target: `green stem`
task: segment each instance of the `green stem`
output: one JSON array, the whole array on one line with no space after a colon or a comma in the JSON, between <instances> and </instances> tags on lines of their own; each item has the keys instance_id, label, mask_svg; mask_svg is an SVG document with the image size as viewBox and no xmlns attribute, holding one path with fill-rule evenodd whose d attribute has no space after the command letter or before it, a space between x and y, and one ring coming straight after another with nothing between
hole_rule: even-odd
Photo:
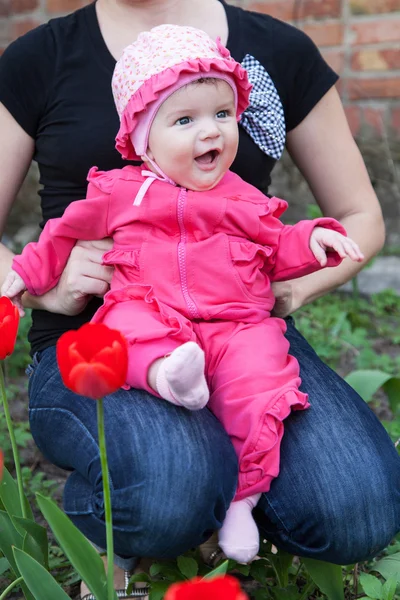
<instances>
[{"instance_id":1,"label":"green stem","mask_svg":"<svg viewBox=\"0 0 400 600\"><path fill-rule=\"evenodd\" d=\"M18 450L16 442L14 430L9 409L6 393L4 375L2 365L0 361L0 390L3 403L5 416L12 448L17 480L21 509L23 518L27 518L27 514L25 502L25 498L23 489L21 468L20 463Z\"/></svg>"},{"instance_id":2,"label":"green stem","mask_svg":"<svg viewBox=\"0 0 400 600\"><path fill-rule=\"evenodd\" d=\"M1 595L0 598L0 600L4 600L14 587L16 587L19 583L23 581L23 577L19 577L10 584L4 591Z\"/></svg>"},{"instance_id":3,"label":"green stem","mask_svg":"<svg viewBox=\"0 0 400 600\"><path fill-rule=\"evenodd\" d=\"M106 450L104 426L104 418L103 399L97 400L97 410L98 432L103 484L103 491L105 510L106 538L107 552L107 576L108 600L114 600L114 572L113 563L114 559L113 540L112 519L111 500L109 480L109 475Z\"/></svg>"}]
</instances>

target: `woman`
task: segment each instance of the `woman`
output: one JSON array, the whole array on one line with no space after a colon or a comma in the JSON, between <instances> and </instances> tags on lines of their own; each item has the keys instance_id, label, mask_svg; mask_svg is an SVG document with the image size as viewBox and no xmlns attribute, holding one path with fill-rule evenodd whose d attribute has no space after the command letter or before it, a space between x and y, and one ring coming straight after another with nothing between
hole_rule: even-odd
<instances>
[{"instance_id":1,"label":"woman","mask_svg":"<svg viewBox=\"0 0 400 600\"><path fill-rule=\"evenodd\" d=\"M232 169L267 193L270 171L282 152L286 132L286 146L308 181L324 214L339 219L368 260L383 246L384 230L380 208L348 126L334 85L336 78L308 38L299 31L266 16L251 14L216 0L99 0L92 5L31 32L12 45L0 60L0 110L1 146L0 222L2 226L33 156L38 161L44 188L41 193L44 220L61 214L69 202L85 196L87 170L95 164L102 170L121 166L113 141L118 126L110 85L115 60L140 31L168 22L196 26L227 45L234 58L242 62L263 93L254 98L254 108L242 122L239 154ZM371 557L387 544L400 527L400 461L386 433L364 402L334 373L321 363L289 318L287 335L292 353L300 363L303 390L308 393L312 409L288 418L281 451L281 473L268 494L263 494L255 513L261 534L288 552L344 564ZM207 410L192 414L140 391L121 391L106 400L107 440L112 484L116 564L124 570L133 567L138 556L172 557L205 540L222 522L236 486L237 467L234 452L222 428ZM64 510L91 541L104 549L105 537L94 402L77 397L61 386L53 347L59 334L88 320L107 289L111 271L100 262L109 240L76 246L58 287L40 298L24 297L25 306L34 308L34 325L30 335L35 362L30 381L30 415L32 432L39 447L51 461L71 471L64 493ZM277 316L286 316L303 305L339 286L360 269L346 261L339 267L275 286ZM3 247L0 255L1 281L11 265L12 254ZM122 570L116 571L116 586L121 587Z\"/></svg>"}]
</instances>

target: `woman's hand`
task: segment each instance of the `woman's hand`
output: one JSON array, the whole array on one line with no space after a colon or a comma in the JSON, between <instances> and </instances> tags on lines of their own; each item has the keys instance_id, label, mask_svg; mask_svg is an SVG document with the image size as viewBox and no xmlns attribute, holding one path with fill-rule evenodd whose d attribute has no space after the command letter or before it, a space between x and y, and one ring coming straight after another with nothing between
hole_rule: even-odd
<instances>
[{"instance_id":1,"label":"woman's hand","mask_svg":"<svg viewBox=\"0 0 400 600\"><path fill-rule=\"evenodd\" d=\"M42 296L38 297L29 296L23 303L28 307L42 309L51 312L71 316L79 314L85 307L93 296L103 297L109 288L113 272L113 268L102 264L102 257L112 246L112 240L108 238L97 241L78 241L72 251L67 264L57 286Z\"/></svg>"}]
</instances>

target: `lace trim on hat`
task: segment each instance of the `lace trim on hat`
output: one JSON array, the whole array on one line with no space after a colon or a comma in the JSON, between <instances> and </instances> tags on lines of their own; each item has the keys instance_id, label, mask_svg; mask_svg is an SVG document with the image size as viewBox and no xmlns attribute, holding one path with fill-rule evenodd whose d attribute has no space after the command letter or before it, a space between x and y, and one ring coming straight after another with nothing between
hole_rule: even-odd
<instances>
[{"instance_id":1,"label":"lace trim on hat","mask_svg":"<svg viewBox=\"0 0 400 600\"><path fill-rule=\"evenodd\" d=\"M197 59L184 62L152 76L138 89L129 101L121 117L120 128L116 138L116 148L125 160L138 160L133 148L130 135L136 125L138 113L144 110L149 103L157 99L159 93L174 84L179 78L182 73L198 72L200 77L211 70L217 70L223 73L229 73L234 79L237 87L238 97L237 115L239 116L247 106L251 85L248 81L246 71L238 62L221 59Z\"/></svg>"}]
</instances>

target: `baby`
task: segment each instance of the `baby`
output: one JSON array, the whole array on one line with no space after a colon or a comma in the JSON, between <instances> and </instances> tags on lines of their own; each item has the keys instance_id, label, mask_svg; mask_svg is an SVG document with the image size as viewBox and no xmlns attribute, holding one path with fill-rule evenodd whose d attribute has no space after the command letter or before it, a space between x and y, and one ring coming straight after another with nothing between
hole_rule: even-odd
<instances>
[{"instance_id":1,"label":"baby","mask_svg":"<svg viewBox=\"0 0 400 600\"><path fill-rule=\"evenodd\" d=\"M22 309L20 297L25 290L40 296L57 284L76 241L113 237L113 248L103 256L103 264L115 267L111 287L93 320L122 331L129 344L128 386L142 388L178 406L197 411L207 404L229 433L239 459L238 488L219 533L219 544L228 557L247 563L257 554L260 539L251 511L279 472L279 455L284 420L291 411L308 408L307 396L300 391L299 363L289 354L284 321L270 316L274 303L271 282L300 277L319 269L338 265L346 257L359 262L363 257L356 243L348 238L343 227L331 217L286 226L278 219L287 207L286 201L267 197L229 170L238 148L238 119L249 104L250 86L245 69L231 58L227 49L200 30L164 24L138 36L137 41L126 48L113 73L113 92L121 123L115 145L125 159L143 161L141 165L100 173L95 166L89 172L87 198L70 204L61 218L48 221L38 243L30 244L15 259L1 291Z\"/></svg>"}]
</instances>

